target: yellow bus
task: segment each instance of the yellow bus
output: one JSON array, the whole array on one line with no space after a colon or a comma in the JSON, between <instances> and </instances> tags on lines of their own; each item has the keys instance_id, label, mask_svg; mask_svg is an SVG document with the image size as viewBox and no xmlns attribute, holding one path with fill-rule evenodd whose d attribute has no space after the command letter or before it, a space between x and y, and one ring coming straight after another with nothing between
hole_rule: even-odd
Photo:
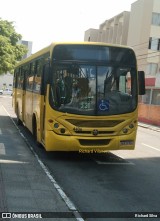
<instances>
[{"instance_id":1,"label":"yellow bus","mask_svg":"<svg viewBox=\"0 0 160 221\"><path fill-rule=\"evenodd\" d=\"M33 134L37 142L43 145L47 151L77 151L81 152L106 151L124 149L134 149L137 129L138 109L138 94L144 94L144 73L138 73L136 59L134 51L130 48L124 46L112 45L102 43L84 42L82 43L54 43L18 63L14 70L13 105L17 118L17 123L23 123Z\"/></svg>"}]
</instances>

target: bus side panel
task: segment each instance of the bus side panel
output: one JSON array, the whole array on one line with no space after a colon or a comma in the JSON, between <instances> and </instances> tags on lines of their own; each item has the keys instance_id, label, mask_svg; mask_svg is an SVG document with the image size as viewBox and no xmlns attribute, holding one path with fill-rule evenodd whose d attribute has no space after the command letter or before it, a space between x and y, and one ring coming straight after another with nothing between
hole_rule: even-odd
<instances>
[{"instance_id":1,"label":"bus side panel","mask_svg":"<svg viewBox=\"0 0 160 221\"><path fill-rule=\"evenodd\" d=\"M33 103L32 96L33 96L32 92L28 91L27 90L24 98L25 99L24 102L24 109L25 107L24 112L24 119L25 125L32 133L32 124L33 108Z\"/></svg>"},{"instance_id":2,"label":"bus side panel","mask_svg":"<svg viewBox=\"0 0 160 221\"><path fill-rule=\"evenodd\" d=\"M17 76L16 72L14 72L13 81L13 86L12 99L12 107L13 107L15 114L16 112L16 107L17 93Z\"/></svg>"},{"instance_id":3,"label":"bus side panel","mask_svg":"<svg viewBox=\"0 0 160 221\"><path fill-rule=\"evenodd\" d=\"M15 101L16 99L15 107L16 111L15 111L21 121L23 121L22 112L23 97L23 90L22 89L18 89L17 87L16 92L17 92L15 96L16 96L16 97Z\"/></svg>"},{"instance_id":4,"label":"bus side panel","mask_svg":"<svg viewBox=\"0 0 160 221\"><path fill-rule=\"evenodd\" d=\"M17 88L13 87L12 100L12 106L14 110L15 114L16 112L16 107L17 93Z\"/></svg>"}]
</instances>

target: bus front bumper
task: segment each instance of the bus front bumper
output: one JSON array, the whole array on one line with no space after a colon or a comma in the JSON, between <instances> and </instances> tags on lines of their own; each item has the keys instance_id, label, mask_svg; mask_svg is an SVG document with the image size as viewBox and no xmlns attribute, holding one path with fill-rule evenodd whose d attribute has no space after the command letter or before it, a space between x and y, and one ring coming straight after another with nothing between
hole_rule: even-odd
<instances>
[{"instance_id":1,"label":"bus front bumper","mask_svg":"<svg viewBox=\"0 0 160 221\"><path fill-rule=\"evenodd\" d=\"M127 135L115 136L108 136L104 137L100 136L93 137L75 136L69 136L59 135L55 133L52 131L46 131L45 142L45 147L46 151L77 151L82 153L85 152L94 152L94 153L98 152L117 150L133 150L135 147L136 130L131 133Z\"/></svg>"}]
</instances>

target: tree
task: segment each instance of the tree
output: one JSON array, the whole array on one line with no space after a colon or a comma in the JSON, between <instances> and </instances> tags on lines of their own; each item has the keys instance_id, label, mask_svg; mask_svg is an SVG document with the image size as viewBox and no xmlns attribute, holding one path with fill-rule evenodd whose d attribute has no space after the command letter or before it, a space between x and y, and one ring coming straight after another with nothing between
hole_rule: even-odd
<instances>
[{"instance_id":1,"label":"tree","mask_svg":"<svg viewBox=\"0 0 160 221\"><path fill-rule=\"evenodd\" d=\"M19 62L23 56L23 55L27 53L27 47L21 44L17 44L20 39L21 41L22 36L20 34L16 33L13 23L6 20L2 20L0 17L0 74L10 72L12 73L15 66L18 60Z\"/></svg>"}]
</instances>

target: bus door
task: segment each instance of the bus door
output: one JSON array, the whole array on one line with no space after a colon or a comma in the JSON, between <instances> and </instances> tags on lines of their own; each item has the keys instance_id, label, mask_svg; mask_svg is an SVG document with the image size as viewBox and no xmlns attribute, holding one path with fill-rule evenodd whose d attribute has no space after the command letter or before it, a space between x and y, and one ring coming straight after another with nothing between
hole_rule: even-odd
<instances>
[{"instance_id":1,"label":"bus door","mask_svg":"<svg viewBox=\"0 0 160 221\"><path fill-rule=\"evenodd\" d=\"M41 92L42 95L41 100L41 112L40 117L41 115L41 119L42 125L41 123L42 128L41 133L42 139L44 142L45 134L45 123L46 107L46 103L47 89L47 85L49 73L50 66L48 62L47 64L44 64L43 69L42 77Z\"/></svg>"},{"instance_id":2,"label":"bus door","mask_svg":"<svg viewBox=\"0 0 160 221\"><path fill-rule=\"evenodd\" d=\"M25 80L24 76L25 74L25 69L22 67L20 67L18 73L17 72L16 86L14 94L15 98L15 111L17 115L17 120L18 120L17 122L18 124L22 122L24 122L24 95L23 97L24 89Z\"/></svg>"},{"instance_id":3,"label":"bus door","mask_svg":"<svg viewBox=\"0 0 160 221\"><path fill-rule=\"evenodd\" d=\"M19 74L19 68L17 71L17 68L14 72L13 82L13 86L12 99L12 105L14 109L15 113L16 113L17 110L16 109L17 93L17 87L18 83L17 85Z\"/></svg>"},{"instance_id":4,"label":"bus door","mask_svg":"<svg viewBox=\"0 0 160 221\"><path fill-rule=\"evenodd\" d=\"M28 63L25 67L25 86L24 84L25 89L23 95L23 104L24 116L23 116L26 127L31 131L32 131L32 124L33 108L33 84L34 76L35 64L33 61L32 63Z\"/></svg>"},{"instance_id":5,"label":"bus door","mask_svg":"<svg viewBox=\"0 0 160 221\"><path fill-rule=\"evenodd\" d=\"M23 86L22 97L22 121L25 122L25 101L26 97L25 99L26 95L26 75L24 70Z\"/></svg>"}]
</instances>

